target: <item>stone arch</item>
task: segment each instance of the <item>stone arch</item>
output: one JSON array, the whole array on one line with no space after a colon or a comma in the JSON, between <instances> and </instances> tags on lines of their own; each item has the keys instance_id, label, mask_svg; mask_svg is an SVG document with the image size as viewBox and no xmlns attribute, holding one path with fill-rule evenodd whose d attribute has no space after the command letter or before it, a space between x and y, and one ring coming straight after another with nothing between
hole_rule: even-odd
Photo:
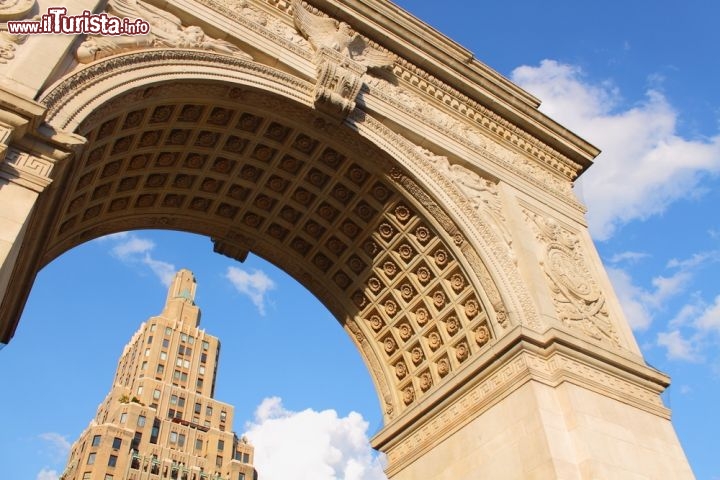
<instances>
[{"instance_id":1,"label":"stone arch","mask_svg":"<svg viewBox=\"0 0 720 480\"><path fill-rule=\"evenodd\" d=\"M533 324L536 318L529 298L496 234L470 207L454 185L442 175L444 166L358 109L342 126L312 109L312 85L291 75L248 61L199 51L152 50L108 58L75 72L53 85L41 99L48 108L47 123L58 130L74 131L89 142L75 160L57 166L56 183L38 209L53 220L37 227L47 242L22 253L38 268L79 243L105 234L137 228L163 228L185 230L212 237L217 252L242 260L250 250L280 266L322 300L353 338L375 382L386 424L413 412L425 398L437 398L451 391L445 380L470 374L469 364L489 350L510 324Z\"/></svg>"}]
</instances>

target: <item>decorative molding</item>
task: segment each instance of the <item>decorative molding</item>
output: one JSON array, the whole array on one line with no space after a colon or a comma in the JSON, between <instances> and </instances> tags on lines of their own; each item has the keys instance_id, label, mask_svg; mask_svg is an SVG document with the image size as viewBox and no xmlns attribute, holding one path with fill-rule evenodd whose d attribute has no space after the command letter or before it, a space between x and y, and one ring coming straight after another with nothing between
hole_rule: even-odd
<instances>
[{"instance_id":1,"label":"decorative molding","mask_svg":"<svg viewBox=\"0 0 720 480\"><path fill-rule=\"evenodd\" d=\"M40 101L47 106L47 122L59 129L66 129L88 104L97 101L97 91L91 95L92 88L111 78L116 78L124 73L130 75L145 68L153 68L161 64L166 66L160 71L153 71L147 74L147 78L154 78L159 81L188 76L192 71L204 73L203 77L237 82L239 75L250 74L253 79L243 78L250 86L256 85L261 86L305 104L312 98L313 88L311 84L300 79L268 66L238 58L196 50L151 50L128 53L104 59L99 62L88 65L52 86ZM239 98L242 94L242 88L223 87L231 98ZM155 86L135 92L139 101L152 92ZM188 70L178 73L169 68L170 65L181 65ZM103 104L101 111L111 107L114 101L110 99ZM74 100L80 97L82 102L73 108ZM61 110L65 110L59 121L55 119ZM120 87L116 85L111 88L121 93Z\"/></svg>"},{"instance_id":2,"label":"decorative molding","mask_svg":"<svg viewBox=\"0 0 720 480\"><path fill-rule=\"evenodd\" d=\"M24 152L10 146L5 155L5 161L0 164L0 176L38 192L42 192L52 181L50 175L54 167L54 163L51 159L37 156Z\"/></svg>"},{"instance_id":3,"label":"decorative molding","mask_svg":"<svg viewBox=\"0 0 720 480\"><path fill-rule=\"evenodd\" d=\"M592 274L577 235L564 228L554 219L524 209L523 212L536 234L537 239L542 247L542 253L539 259L540 264L547 278L558 318L565 327L578 330L598 341L609 344L614 347L620 347L620 340L616 329L608 313L605 296Z\"/></svg>"},{"instance_id":4,"label":"decorative molding","mask_svg":"<svg viewBox=\"0 0 720 480\"><path fill-rule=\"evenodd\" d=\"M527 134L522 140L517 136L524 132L495 114L481 107L489 116L481 116L479 112L472 118L461 121L414 94L381 78L367 77L364 92L379 98L416 119L437 129L444 135L469 148L485 159L497 165L549 193L580 211L585 211L585 207L577 200L572 190L572 181L581 167L568 159L577 169L569 168L563 170L564 161L550 161L562 155L555 151L552 158L549 154L541 154L539 141ZM394 72L397 77L404 78L396 65ZM448 101L448 105L457 105L458 101ZM417 82L428 87L426 82Z\"/></svg>"}]
</instances>

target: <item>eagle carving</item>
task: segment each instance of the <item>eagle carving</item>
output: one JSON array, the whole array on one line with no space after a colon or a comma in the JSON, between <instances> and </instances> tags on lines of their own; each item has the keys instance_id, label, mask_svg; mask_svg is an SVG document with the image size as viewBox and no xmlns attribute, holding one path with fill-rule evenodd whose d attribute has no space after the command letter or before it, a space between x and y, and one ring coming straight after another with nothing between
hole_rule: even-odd
<instances>
[{"instance_id":1,"label":"eagle carving","mask_svg":"<svg viewBox=\"0 0 720 480\"><path fill-rule=\"evenodd\" d=\"M346 23L330 18L320 17L309 12L302 4L300 0L293 0L294 22L297 29L309 42L316 51L324 49L333 50L369 69L391 68L395 60L393 56L372 47L357 33L352 31L351 27Z\"/></svg>"}]
</instances>

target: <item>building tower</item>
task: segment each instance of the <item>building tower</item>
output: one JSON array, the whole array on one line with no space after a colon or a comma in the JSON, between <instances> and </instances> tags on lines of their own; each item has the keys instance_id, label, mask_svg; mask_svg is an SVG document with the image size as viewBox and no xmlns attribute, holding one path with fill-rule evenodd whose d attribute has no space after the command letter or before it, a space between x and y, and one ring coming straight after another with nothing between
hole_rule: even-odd
<instances>
[{"instance_id":1,"label":"building tower","mask_svg":"<svg viewBox=\"0 0 720 480\"><path fill-rule=\"evenodd\" d=\"M181 270L176 275L169 289L166 303L162 313L143 323L123 350L110 392L98 408L96 416L74 444L62 480L253 480L258 477L252 466L254 449L245 439L238 438L232 430L233 406L213 399L220 346L219 340L199 329L200 311L194 302L196 284L193 274L187 270Z\"/></svg>"}]
</instances>

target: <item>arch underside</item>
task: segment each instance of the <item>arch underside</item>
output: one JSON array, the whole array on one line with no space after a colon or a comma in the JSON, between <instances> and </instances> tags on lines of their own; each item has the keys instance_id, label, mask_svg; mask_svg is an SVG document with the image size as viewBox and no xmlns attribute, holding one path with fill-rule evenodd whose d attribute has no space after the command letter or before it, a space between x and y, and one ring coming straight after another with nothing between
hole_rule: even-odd
<instances>
[{"instance_id":1,"label":"arch underside","mask_svg":"<svg viewBox=\"0 0 720 480\"><path fill-rule=\"evenodd\" d=\"M409 181L388 154L346 127L333 125L302 104L259 89L206 79L139 86L121 93L88 112L74 131L89 140L81 154L59 172L63 185L54 184L44 201L54 203L53 223L44 226L46 242L39 264L45 264L76 245L105 234L141 228L160 228L194 232L212 237L217 252L241 260L251 251L285 270L318 297L340 321L356 343L376 385L386 422L415 406L484 351L497 337L496 314L484 288L462 252L462 239L453 238L422 204L427 194L418 200L402 186Z\"/></svg>"}]
</instances>

